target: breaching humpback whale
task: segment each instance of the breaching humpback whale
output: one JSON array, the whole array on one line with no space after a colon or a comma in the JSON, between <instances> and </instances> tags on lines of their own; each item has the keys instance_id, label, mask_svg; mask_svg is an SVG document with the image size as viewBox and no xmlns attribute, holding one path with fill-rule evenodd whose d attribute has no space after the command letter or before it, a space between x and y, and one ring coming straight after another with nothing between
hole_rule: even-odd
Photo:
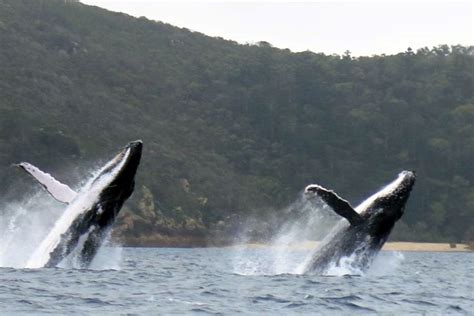
<instances>
[{"instance_id":1,"label":"breaching humpback whale","mask_svg":"<svg viewBox=\"0 0 474 316\"><path fill-rule=\"evenodd\" d=\"M395 180L371 196L354 209L348 202L340 197L334 192L314 184L305 187L305 195L309 197L318 196L339 215L345 218L339 222L317 248L314 255L303 265L303 272L326 273L330 268L349 264L354 271L367 271L372 261L387 239L396 221L403 215L405 206L415 181L415 173L411 171L402 171Z\"/></svg>"},{"instance_id":2,"label":"breaching humpback whale","mask_svg":"<svg viewBox=\"0 0 474 316\"><path fill-rule=\"evenodd\" d=\"M26 264L25 268L54 267L73 252L78 256L80 268L87 268L96 254L123 204L132 194L134 187L134 178L141 158L142 146L142 141L135 141L129 143L124 149L103 167L99 171L78 193L74 191L66 185L61 183L48 174L43 172L29 163L23 162L17 165L35 178L56 200L68 204L67 208L55 223L53 228L33 253Z\"/></svg>"}]
</instances>

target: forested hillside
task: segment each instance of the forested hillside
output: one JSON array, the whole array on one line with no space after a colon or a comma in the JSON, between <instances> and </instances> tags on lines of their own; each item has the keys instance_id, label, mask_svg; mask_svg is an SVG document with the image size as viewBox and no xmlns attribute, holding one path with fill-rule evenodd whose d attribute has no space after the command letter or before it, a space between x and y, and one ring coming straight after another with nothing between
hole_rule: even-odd
<instances>
[{"instance_id":1,"label":"forested hillside","mask_svg":"<svg viewBox=\"0 0 474 316\"><path fill-rule=\"evenodd\" d=\"M127 142L139 138L144 141L144 152L134 196L123 213L116 230L131 244L200 244L218 231L220 236L229 236L248 215L264 220L266 216L291 203L307 184L316 182L335 190L355 204L392 179L403 169L417 170L418 180L407 209L393 236L400 240L437 241L474 241L474 144L473 47L445 46L406 51L393 56L351 57L349 52L341 56L276 49L264 41L255 45L243 45L164 24L66 1L0 0L0 179L0 194L7 200L19 197L34 185L11 167L12 163L27 160L73 185L91 168L110 158Z\"/></svg>"}]
</instances>

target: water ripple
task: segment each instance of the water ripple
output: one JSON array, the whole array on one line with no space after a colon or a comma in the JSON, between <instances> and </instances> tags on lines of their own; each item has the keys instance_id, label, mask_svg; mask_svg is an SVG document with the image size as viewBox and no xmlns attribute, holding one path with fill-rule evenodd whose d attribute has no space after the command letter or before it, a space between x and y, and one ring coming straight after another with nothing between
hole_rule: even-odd
<instances>
[{"instance_id":1,"label":"water ripple","mask_svg":"<svg viewBox=\"0 0 474 316\"><path fill-rule=\"evenodd\" d=\"M39 269L32 270L7 268L0 268L0 314L114 314L140 315L145 314L293 314L446 314L467 314L474 310L472 292L474 277L468 268L474 258L473 254L406 253L402 266L386 275L367 275L360 277L348 276L342 277L330 276L281 274L275 275L236 275L228 263L234 254L231 249L123 249L123 262L120 270ZM440 266L450 267L439 274ZM255 257L262 257L262 253L254 251Z\"/></svg>"}]
</instances>

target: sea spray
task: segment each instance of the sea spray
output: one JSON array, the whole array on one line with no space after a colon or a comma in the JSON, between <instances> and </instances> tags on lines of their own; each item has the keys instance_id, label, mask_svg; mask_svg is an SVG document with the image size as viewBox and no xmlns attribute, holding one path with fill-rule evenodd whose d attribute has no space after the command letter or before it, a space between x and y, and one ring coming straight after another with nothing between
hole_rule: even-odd
<instances>
[{"instance_id":1,"label":"sea spray","mask_svg":"<svg viewBox=\"0 0 474 316\"><path fill-rule=\"evenodd\" d=\"M287 221L278 227L273 234L265 244L251 244L252 238L247 234L258 229L258 221L251 219L247 221L236 240L232 262L234 273L246 275L302 274L315 255L320 249L311 241L320 241L339 230L335 227L347 224L325 204L318 200L310 201L301 193L297 200L287 207L273 214L286 214ZM373 260L372 249L368 248L369 241L361 243L351 255L341 258L338 263L334 262L325 270L324 275L332 276L353 275L362 275L366 273L360 268L366 265L365 260ZM385 253L374 260L372 273L384 275L393 272L403 260L403 255L399 253Z\"/></svg>"},{"instance_id":2,"label":"sea spray","mask_svg":"<svg viewBox=\"0 0 474 316\"><path fill-rule=\"evenodd\" d=\"M357 275L362 275L379 276L392 274L396 271L405 258L402 253L394 251L385 251L378 254L373 260L371 267L368 271L364 271L361 269L360 258L360 254L355 252L350 256L341 258L338 264L334 262L330 265L323 275L332 276Z\"/></svg>"},{"instance_id":3,"label":"sea spray","mask_svg":"<svg viewBox=\"0 0 474 316\"><path fill-rule=\"evenodd\" d=\"M369 248L369 245L371 237L367 235L365 242L361 243L354 251L353 253L348 256L342 257L338 260L331 262L327 268L323 273L323 275L333 276L354 275L363 275L364 273L362 267L367 265L364 261L373 261L373 250Z\"/></svg>"},{"instance_id":4,"label":"sea spray","mask_svg":"<svg viewBox=\"0 0 474 316\"><path fill-rule=\"evenodd\" d=\"M30 255L38 246L41 241L48 233L57 219L62 214L63 206L44 192L38 191L36 193L26 196L20 201L4 201L0 207L0 211L1 215L0 220L0 267L6 267L23 268Z\"/></svg>"},{"instance_id":5,"label":"sea spray","mask_svg":"<svg viewBox=\"0 0 474 316\"><path fill-rule=\"evenodd\" d=\"M40 258L43 253L40 248L41 244L57 224L59 219L63 216L66 205L56 201L49 194L42 190L37 191L24 197L20 200L10 201L4 201L0 206L0 241L0 267L24 268L35 259L35 252ZM113 244L107 240L98 252L97 257L91 266L92 269L120 269L120 263L122 250L120 246ZM78 186L80 191L83 188L90 186L90 182L99 174L102 168L97 168L90 172L86 172L89 176L81 180ZM73 255L62 262L58 267L65 268L78 268L79 265ZM108 261L104 260L104 251Z\"/></svg>"},{"instance_id":6,"label":"sea spray","mask_svg":"<svg viewBox=\"0 0 474 316\"><path fill-rule=\"evenodd\" d=\"M118 154L97 172L95 174L79 192L56 222L51 230L26 263L25 268L41 268L51 264L51 260L55 260L53 265L59 264L61 260L70 254L70 252L77 248L78 243L83 245L87 242L91 242L88 238L90 233L93 238L98 238L95 233L101 233L99 224L89 225L87 234L79 230L80 236L74 236L72 232L78 232L78 227L71 227L74 225L79 225L90 216L94 217L101 214L104 201L101 198L104 189L110 187L116 177L126 164L131 154L132 147L128 146ZM141 154L141 143L138 144L138 162Z\"/></svg>"},{"instance_id":7,"label":"sea spray","mask_svg":"<svg viewBox=\"0 0 474 316\"><path fill-rule=\"evenodd\" d=\"M99 250L97 254L92 261L88 269L95 270L120 270L121 267L123 248L111 239L111 234L109 233L104 242L102 246ZM85 238L79 242L78 247L57 266L61 268L83 269L80 259L80 251L82 248L79 244L84 242Z\"/></svg>"},{"instance_id":8,"label":"sea spray","mask_svg":"<svg viewBox=\"0 0 474 316\"><path fill-rule=\"evenodd\" d=\"M324 208L328 207L322 203L310 203L301 193L299 197L289 208L294 215L291 219L282 226L272 239L270 244L273 251L273 265L272 269L275 274L292 273L298 273L297 269L300 261L295 261L295 252L298 246L309 241L321 240L329 231L328 227L332 227L335 216L328 210ZM300 255L308 252L308 250L303 250L299 249Z\"/></svg>"},{"instance_id":9,"label":"sea spray","mask_svg":"<svg viewBox=\"0 0 474 316\"><path fill-rule=\"evenodd\" d=\"M396 273L397 270L405 259L403 253L396 251L384 251L380 253L374 260L371 267L367 272L368 275L372 275L376 276L383 275L388 275Z\"/></svg>"},{"instance_id":10,"label":"sea spray","mask_svg":"<svg viewBox=\"0 0 474 316\"><path fill-rule=\"evenodd\" d=\"M310 258L304 262L300 269L301 273L316 273L336 275L345 274L363 274L368 269L387 239L395 223L403 214L405 206L415 181L415 173L411 171L401 171L396 179L369 197L354 209L334 192L314 185L307 187L306 192L316 193L325 201L334 208L336 212L348 220L341 220L325 239Z\"/></svg>"},{"instance_id":11,"label":"sea spray","mask_svg":"<svg viewBox=\"0 0 474 316\"><path fill-rule=\"evenodd\" d=\"M255 247L262 247L258 245L248 245L250 238L247 233L258 229L259 222L252 220L247 221L236 240L236 243L233 261L234 272L246 275L268 275L292 273L298 273L298 269L301 263L312 251L311 247L307 248L301 247L311 241L320 240L324 237L337 221L339 219L328 208L325 204L311 202L307 200L303 193L300 193L298 199L285 208L281 210L273 212L273 214L283 214L287 220L275 230L267 242L264 249L265 255L261 256L262 250L255 251Z\"/></svg>"}]
</instances>

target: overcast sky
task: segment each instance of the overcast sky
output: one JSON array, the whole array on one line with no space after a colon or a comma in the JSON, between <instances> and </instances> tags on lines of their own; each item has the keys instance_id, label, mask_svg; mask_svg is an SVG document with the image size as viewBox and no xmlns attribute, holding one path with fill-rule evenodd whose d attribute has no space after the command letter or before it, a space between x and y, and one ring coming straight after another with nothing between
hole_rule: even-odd
<instances>
[{"instance_id":1,"label":"overcast sky","mask_svg":"<svg viewBox=\"0 0 474 316\"><path fill-rule=\"evenodd\" d=\"M354 56L380 54L392 54L404 51L409 47L415 49L426 46L431 47L440 44L454 44L472 45L474 36L473 25L473 13L474 7L472 1L419 1L421 0L391 2L383 1L334 1L330 2L312 1L307 2L273 1L256 1L240 0L230 1L136 0L81 0L81 3L99 6L109 10L123 12L137 17L144 16L152 20L162 21L176 26L183 27L212 36L217 36L243 43L254 43L260 41L266 41L279 48L288 48L294 51L310 50L316 52L341 54L346 50L351 51Z\"/></svg>"}]
</instances>

